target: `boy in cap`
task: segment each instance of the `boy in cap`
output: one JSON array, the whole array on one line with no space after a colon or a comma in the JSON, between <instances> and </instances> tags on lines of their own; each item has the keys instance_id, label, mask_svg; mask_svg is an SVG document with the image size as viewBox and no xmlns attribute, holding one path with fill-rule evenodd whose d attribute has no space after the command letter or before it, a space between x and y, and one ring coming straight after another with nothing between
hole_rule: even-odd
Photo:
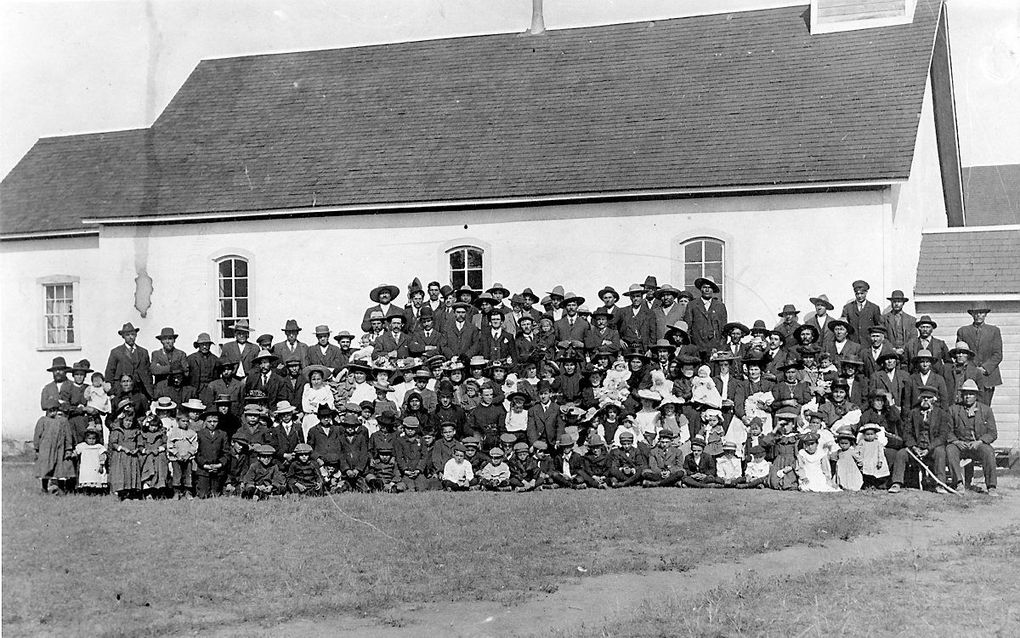
<instances>
[{"instance_id":1,"label":"boy in cap","mask_svg":"<svg viewBox=\"0 0 1020 638\"><path fill-rule=\"evenodd\" d=\"M251 464L240 482L240 493L243 499L263 500L273 496L280 496L285 492L287 485L286 477L280 469L273 462L276 451L271 445L255 445L254 450L258 460Z\"/></svg>"},{"instance_id":2,"label":"boy in cap","mask_svg":"<svg viewBox=\"0 0 1020 638\"><path fill-rule=\"evenodd\" d=\"M244 409L243 416L244 420L240 428L233 436L243 435L250 445L257 445L270 444L275 441L275 435L263 420L264 413L262 407L252 404L248 404Z\"/></svg>"},{"instance_id":3,"label":"boy in cap","mask_svg":"<svg viewBox=\"0 0 1020 638\"><path fill-rule=\"evenodd\" d=\"M569 434L563 433L556 439L556 454L552 455L553 460L548 475L549 479L559 487L578 489L586 489L586 485L577 474L583 468L584 457L576 448L576 442Z\"/></svg>"},{"instance_id":4,"label":"boy in cap","mask_svg":"<svg viewBox=\"0 0 1020 638\"><path fill-rule=\"evenodd\" d=\"M743 470L740 459L736 456L737 446L735 442L726 440L722 444L722 454L714 460L716 461L717 482L724 487L732 488L737 487L741 481Z\"/></svg>"},{"instance_id":5,"label":"boy in cap","mask_svg":"<svg viewBox=\"0 0 1020 638\"><path fill-rule=\"evenodd\" d=\"M855 280L852 285L855 299L844 306L841 315L852 327L850 338L859 343L867 339L869 328L882 325L881 310L876 304L867 300L867 296L870 289L869 284L863 280Z\"/></svg>"},{"instance_id":6,"label":"boy in cap","mask_svg":"<svg viewBox=\"0 0 1020 638\"><path fill-rule=\"evenodd\" d=\"M610 474L609 483L610 487L617 488L637 486L644 478L643 474L647 467L646 459L639 449L634 443L635 437L631 431L621 430L619 434L620 445L610 450Z\"/></svg>"},{"instance_id":7,"label":"boy in cap","mask_svg":"<svg viewBox=\"0 0 1020 638\"><path fill-rule=\"evenodd\" d=\"M471 463L472 468L476 475L471 484L475 486L478 482L477 474L488 461L488 455L480 451L480 447L483 443L479 437L469 436L463 439L462 443L465 448L465 458Z\"/></svg>"},{"instance_id":8,"label":"boy in cap","mask_svg":"<svg viewBox=\"0 0 1020 638\"><path fill-rule=\"evenodd\" d=\"M380 491L389 493L406 491L406 485L400 480L401 476L400 471L394 457L394 451L392 445L387 442L381 442L376 447L365 478L369 491Z\"/></svg>"},{"instance_id":9,"label":"boy in cap","mask_svg":"<svg viewBox=\"0 0 1020 638\"><path fill-rule=\"evenodd\" d=\"M650 451L648 458L648 467L643 472L643 487L674 487L684 478L684 461L681 450L673 445L673 434L668 430L659 430L657 445Z\"/></svg>"},{"instance_id":10,"label":"boy in cap","mask_svg":"<svg viewBox=\"0 0 1020 638\"><path fill-rule=\"evenodd\" d=\"M291 494L320 496L323 492L324 481L320 474L318 464L311 459L312 447L305 443L300 443L294 447L294 457L291 461L286 473L288 489Z\"/></svg>"},{"instance_id":11,"label":"boy in cap","mask_svg":"<svg viewBox=\"0 0 1020 638\"><path fill-rule=\"evenodd\" d=\"M579 478L589 487L597 489L608 489L611 476L611 463L607 446L605 440L597 433L593 432L588 435L585 445L587 452L584 456L584 462L578 472Z\"/></svg>"},{"instance_id":12,"label":"boy in cap","mask_svg":"<svg viewBox=\"0 0 1020 638\"><path fill-rule=\"evenodd\" d=\"M224 479L224 493L229 496L239 495L240 484L252 462L255 453L246 434L242 432L238 432L230 439L229 450Z\"/></svg>"},{"instance_id":13,"label":"boy in cap","mask_svg":"<svg viewBox=\"0 0 1020 638\"><path fill-rule=\"evenodd\" d=\"M533 457L527 443L523 442L513 444L511 455L508 463L510 470L510 485L515 491L522 492L533 490L537 487L537 481L539 477L539 465L537 459Z\"/></svg>"},{"instance_id":14,"label":"boy in cap","mask_svg":"<svg viewBox=\"0 0 1020 638\"><path fill-rule=\"evenodd\" d=\"M509 465L504 462L505 452L501 447L492 447L489 453L489 461L483 465L476 475L478 479L478 484L483 489L490 491L509 491L513 488L510 483L511 473Z\"/></svg>"},{"instance_id":15,"label":"boy in cap","mask_svg":"<svg viewBox=\"0 0 1020 638\"><path fill-rule=\"evenodd\" d=\"M342 433L341 429L334 421L337 413L327 404L321 404L316 411L319 422L308 431L307 444L312 448L311 457L318 465L322 476L328 482L332 483L335 477L340 471L341 461L343 450L341 443Z\"/></svg>"},{"instance_id":16,"label":"boy in cap","mask_svg":"<svg viewBox=\"0 0 1020 638\"><path fill-rule=\"evenodd\" d=\"M194 470L196 494L198 498L206 498L222 495L228 462L230 455L228 439L226 434L218 428L219 416L218 412L204 412L203 417L205 427L198 431L198 443L195 459L195 466Z\"/></svg>"},{"instance_id":17,"label":"boy in cap","mask_svg":"<svg viewBox=\"0 0 1020 638\"><path fill-rule=\"evenodd\" d=\"M394 445L394 455L402 482L408 491L420 492L428 489L427 467L429 450L422 443L420 434L421 430L419 420L412 416L403 418L403 435L397 438Z\"/></svg>"},{"instance_id":18,"label":"boy in cap","mask_svg":"<svg viewBox=\"0 0 1020 638\"><path fill-rule=\"evenodd\" d=\"M719 485L716 480L716 460L705 451L706 443L705 439L699 436L691 440L691 451L683 460L681 473L683 485L688 487L705 488L718 487Z\"/></svg>"},{"instance_id":19,"label":"boy in cap","mask_svg":"<svg viewBox=\"0 0 1020 638\"><path fill-rule=\"evenodd\" d=\"M338 486L341 491L350 491L365 492L368 488L366 476L371 459L368 440L361 428L361 423L356 415L346 413L342 419L343 431L339 441L340 450Z\"/></svg>"},{"instance_id":20,"label":"boy in cap","mask_svg":"<svg viewBox=\"0 0 1020 638\"><path fill-rule=\"evenodd\" d=\"M295 447L306 442L302 428L294 419L296 409L287 401L279 401L275 407L274 416L275 423L271 429L272 444L276 450L278 463L282 470L286 471L289 463L293 460Z\"/></svg>"}]
</instances>

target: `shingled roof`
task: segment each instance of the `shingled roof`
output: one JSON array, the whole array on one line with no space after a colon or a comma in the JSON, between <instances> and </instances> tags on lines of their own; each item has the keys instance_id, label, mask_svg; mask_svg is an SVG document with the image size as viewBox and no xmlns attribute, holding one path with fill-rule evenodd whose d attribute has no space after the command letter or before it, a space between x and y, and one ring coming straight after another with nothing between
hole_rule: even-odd
<instances>
[{"instance_id":1,"label":"shingled roof","mask_svg":"<svg viewBox=\"0 0 1020 638\"><path fill-rule=\"evenodd\" d=\"M1013 228L990 230L979 229L944 232L925 233L922 238L914 295L972 294L983 295L1020 293L1020 260L1016 256L1020 240L1020 225Z\"/></svg>"},{"instance_id":2,"label":"shingled roof","mask_svg":"<svg viewBox=\"0 0 1020 638\"><path fill-rule=\"evenodd\" d=\"M553 31L544 36L492 35L340 49L202 61L145 136L132 132L133 150L123 149L121 135L42 139L4 181L0 193L3 234L47 229L55 221L205 213L292 209L314 206L363 206L685 190L891 181L908 178L941 0L919 0L913 24L811 36L805 6ZM108 141L104 170L92 171L73 181L63 178L78 171L77 157L100 154ZM144 159L139 167L117 167L121 154ZM36 199L7 195L28 188ZM69 159L54 148L70 148ZM98 187L97 197L81 194Z\"/></svg>"}]
</instances>

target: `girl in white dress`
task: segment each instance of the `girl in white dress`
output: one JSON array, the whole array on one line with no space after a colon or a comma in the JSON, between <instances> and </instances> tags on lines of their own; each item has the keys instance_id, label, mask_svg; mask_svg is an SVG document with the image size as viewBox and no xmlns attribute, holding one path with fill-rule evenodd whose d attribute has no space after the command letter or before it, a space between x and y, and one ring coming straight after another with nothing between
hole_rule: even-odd
<instances>
[{"instance_id":1,"label":"girl in white dress","mask_svg":"<svg viewBox=\"0 0 1020 638\"><path fill-rule=\"evenodd\" d=\"M109 476L106 470L107 449L100 441L101 430L91 425L86 431L84 442L78 443L74 449L74 453L78 461L78 478L77 489L85 493L94 494L107 493L109 484Z\"/></svg>"},{"instance_id":2,"label":"girl in white dress","mask_svg":"<svg viewBox=\"0 0 1020 638\"><path fill-rule=\"evenodd\" d=\"M801 491L812 492L836 492L840 489L831 483L829 465L830 467L829 457L824 450L820 449L818 434L811 433L803 436L802 443L803 447L798 451L796 471Z\"/></svg>"}]
</instances>

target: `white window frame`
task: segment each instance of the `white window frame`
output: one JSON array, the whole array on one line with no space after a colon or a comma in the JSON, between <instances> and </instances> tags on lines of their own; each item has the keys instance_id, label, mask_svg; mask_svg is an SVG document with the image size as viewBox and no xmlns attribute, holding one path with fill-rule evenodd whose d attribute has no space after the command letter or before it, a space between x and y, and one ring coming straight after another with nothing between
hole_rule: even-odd
<instances>
[{"instance_id":1,"label":"white window frame","mask_svg":"<svg viewBox=\"0 0 1020 638\"><path fill-rule=\"evenodd\" d=\"M457 251L465 251L465 267L463 268L465 283L466 286L468 282L468 273L471 271L480 271L481 275L481 287L475 292L481 292L485 290L486 283L488 280L486 266L488 259L487 252L485 248L476 244L470 243L459 243L444 250L446 271L446 277L452 287L457 288L453 282L453 274L455 269L450 265L450 256ZM467 251L477 251L481 256L481 268L469 268L467 265Z\"/></svg>"},{"instance_id":2,"label":"white window frame","mask_svg":"<svg viewBox=\"0 0 1020 638\"><path fill-rule=\"evenodd\" d=\"M80 277L71 275L53 275L36 279L39 292L39 306L41 310L41 320L39 324L38 351L82 351L81 324L81 318ZM47 287L60 285L70 286L72 307L70 315L73 323L74 340L68 343L58 344L51 344L48 340L49 335L47 317Z\"/></svg>"},{"instance_id":3,"label":"white window frame","mask_svg":"<svg viewBox=\"0 0 1020 638\"><path fill-rule=\"evenodd\" d=\"M253 283L254 279L252 259L249 254L244 254L238 251L233 251L228 253L220 254L212 259L214 268L214 320L218 328L217 337L224 339L230 339L225 334L225 321L235 322L239 319L246 319L251 323L253 319ZM236 294L230 297L235 316L231 317L222 317L221 312L221 301L226 298L220 295L220 265L226 261L240 260L245 262L247 266L247 274L245 278L247 282L247 315L243 317L236 316ZM231 280L236 282L236 277L232 270Z\"/></svg>"},{"instance_id":4,"label":"white window frame","mask_svg":"<svg viewBox=\"0 0 1020 638\"><path fill-rule=\"evenodd\" d=\"M694 242L701 241L711 241L719 243L722 249L721 264L722 280L717 282L721 286L722 291L719 297L725 303L730 295L730 290L732 279L730 270L732 261L729 254L732 247L731 238L716 232L700 232L695 234L691 234L676 238L673 243L674 248L673 259L675 266L673 280L679 282L673 285L682 290L687 288L688 284L694 283L686 281L686 271L687 267L686 252L687 246ZM703 249L702 256L702 276L704 276L705 253ZM694 293L696 298L698 293Z\"/></svg>"}]
</instances>

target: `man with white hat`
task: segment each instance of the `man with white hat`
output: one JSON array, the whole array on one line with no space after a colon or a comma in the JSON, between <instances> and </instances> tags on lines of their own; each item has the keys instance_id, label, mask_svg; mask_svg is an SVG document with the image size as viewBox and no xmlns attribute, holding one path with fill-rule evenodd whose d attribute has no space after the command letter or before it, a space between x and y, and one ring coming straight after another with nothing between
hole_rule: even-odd
<instances>
[{"instance_id":1,"label":"man with white hat","mask_svg":"<svg viewBox=\"0 0 1020 638\"><path fill-rule=\"evenodd\" d=\"M824 348L828 342L833 339L832 329L830 323L833 318L827 313L835 308L824 293L816 297L812 297L808 300L814 305L815 312L804 321L804 325L809 325L813 327L818 331L819 337L819 345Z\"/></svg>"},{"instance_id":2,"label":"man with white hat","mask_svg":"<svg viewBox=\"0 0 1020 638\"><path fill-rule=\"evenodd\" d=\"M630 307L622 310L619 332L621 341L632 351L644 352L657 341L656 332L657 326L655 317L644 302L645 288L637 283L631 285L625 294L630 299Z\"/></svg>"},{"instance_id":3,"label":"man with white hat","mask_svg":"<svg viewBox=\"0 0 1020 638\"><path fill-rule=\"evenodd\" d=\"M969 458L980 462L984 473L985 489L989 494L996 490L996 474L995 451L991 444L997 439L996 423L991 408L978 400L981 391L975 381L967 379L960 388L961 404L952 406L952 429L948 436L946 454L951 473L950 486L955 488L960 482L963 474L960 462L961 458Z\"/></svg>"},{"instance_id":4,"label":"man with white hat","mask_svg":"<svg viewBox=\"0 0 1020 638\"><path fill-rule=\"evenodd\" d=\"M230 328L234 336L234 340L221 344L220 348L221 356L226 356L240 363L237 372L238 378L244 378L252 369L253 358L259 353L259 347L249 341L251 328L247 319L242 319L235 322Z\"/></svg>"},{"instance_id":5,"label":"man with white hat","mask_svg":"<svg viewBox=\"0 0 1020 638\"><path fill-rule=\"evenodd\" d=\"M996 387L1002 384L1002 379L999 367L1003 357L1003 349L1002 338L999 328L986 322L986 316L991 310L990 304L979 302L972 305L968 312L972 317L972 324L959 328L957 332L957 340L967 342L974 351L973 362L983 377L979 385L982 389L980 401L986 405L991 405Z\"/></svg>"}]
</instances>

